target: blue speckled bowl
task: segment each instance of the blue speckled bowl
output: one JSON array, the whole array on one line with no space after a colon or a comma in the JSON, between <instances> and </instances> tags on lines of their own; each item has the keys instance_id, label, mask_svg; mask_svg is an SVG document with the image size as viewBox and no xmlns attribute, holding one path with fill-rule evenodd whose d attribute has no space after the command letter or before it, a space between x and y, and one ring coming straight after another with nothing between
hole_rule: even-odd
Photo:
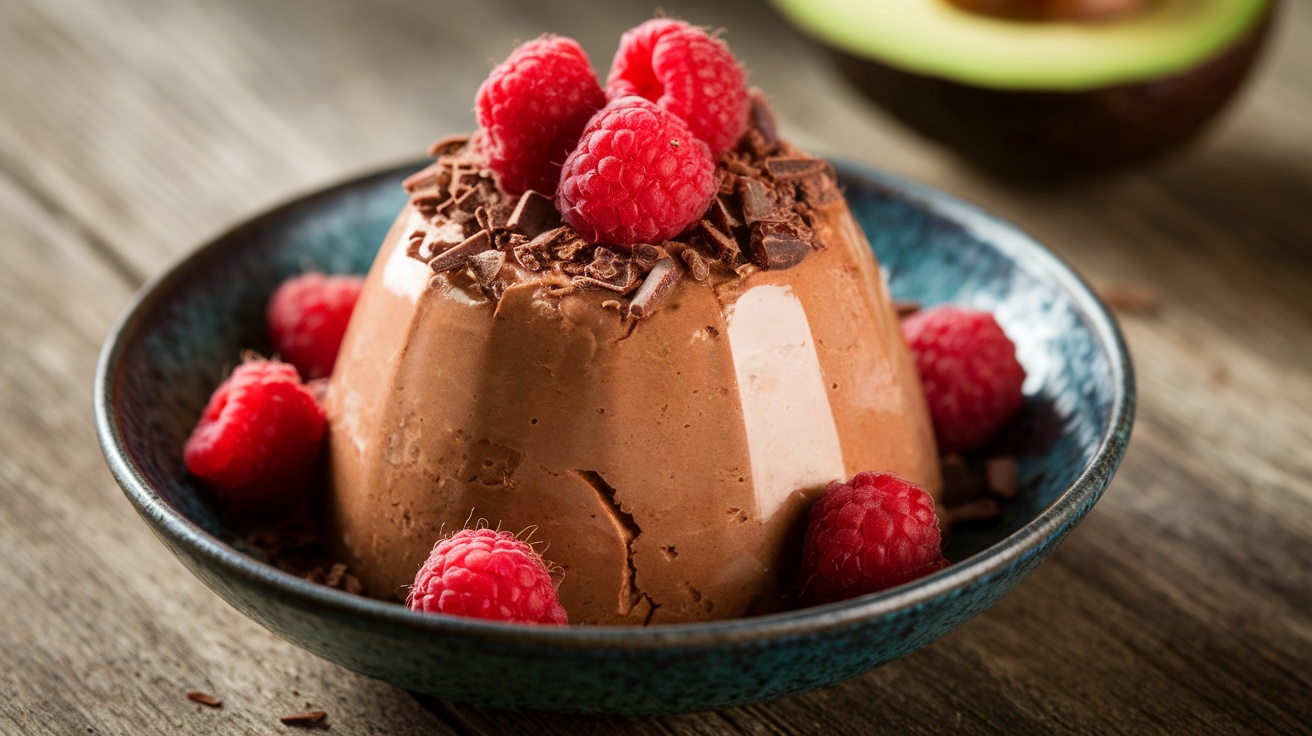
<instances>
[{"instance_id":1,"label":"blue speckled bowl","mask_svg":"<svg viewBox=\"0 0 1312 736\"><path fill-rule=\"evenodd\" d=\"M649 627L529 627L416 614L397 604L353 596L288 575L233 548L234 533L202 498L184 470L180 451L208 396L245 347L266 347L262 317L265 300L280 280L309 268L330 272L364 272L405 197L399 183L417 164L374 174L298 199L224 233L142 289L105 345L94 386L97 429L109 466L131 501L167 547L220 596L276 633L332 661L409 689L445 698L511 708L630 714L699 710L767 700L833 683L895 659L944 635L1000 599L1047 557L1101 496L1124 452L1133 419L1133 379L1127 352L1115 324L1084 283L1039 244L1010 225L940 192L851 165L839 165L852 207L874 246L896 296L931 303L951 301L993 310L1017 344L1028 374L1025 412L998 444L1019 457L1021 495L999 523L955 537L948 553L957 564L911 584L846 602L787 613L723 622Z\"/></svg>"}]
</instances>

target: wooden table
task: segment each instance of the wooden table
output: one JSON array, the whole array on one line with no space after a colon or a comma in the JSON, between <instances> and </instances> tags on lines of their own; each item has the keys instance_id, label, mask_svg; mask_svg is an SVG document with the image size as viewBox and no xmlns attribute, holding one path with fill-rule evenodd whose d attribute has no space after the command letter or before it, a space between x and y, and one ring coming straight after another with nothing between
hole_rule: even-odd
<instances>
[{"instance_id":1,"label":"wooden table","mask_svg":"<svg viewBox=\"0 0 1312 736\"><path fill-rule=\"evenodd\" d=\"M1140 416L1125 463L1104 500L1047 564L1006 599L964 627L911 656L835 687L766 705L648 720L525 715L416 699L402 690L350 673L283 642L225 604L182 569L137 518L106 470L91 427L93 360L112 321L142 282L220 227L286 197L361 171L414 157L437 135L472 128L472 97L487 68L521 40L551 30L576 36L603 68L622 30L650 16L649 2L472 2L443 13L434 2L315 0L197 2L158 0L4 0L0 10L0 512L0 733L261 733L285 731L277 716L320 708L338 733L813 732L1306 732L1312 728L1312 158L1312 3L1291 1L1260 76L1216 131L1186 156L1097 182L1049 189L1007 187L972 172L887 120L843 86L776 18L751 0L704 7L662 0L671 13L722 27L759 84L771 92L784 130L806 147L884 166L976 201L1034 232L1100 288L1132 286L1156 294L1161 308L1122 314L1139 377ZM187 701L189 688L221 696L218 710Z\"/></svg>"}]
</instances>

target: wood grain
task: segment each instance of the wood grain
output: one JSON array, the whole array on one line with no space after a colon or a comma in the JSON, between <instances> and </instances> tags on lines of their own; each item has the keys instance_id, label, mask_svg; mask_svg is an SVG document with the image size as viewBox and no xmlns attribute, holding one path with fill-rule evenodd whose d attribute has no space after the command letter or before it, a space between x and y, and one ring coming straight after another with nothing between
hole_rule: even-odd
<instances>
[{"instance_id":1,"label":"wood grain","mask_svg":"<svg viewBox=\"0 0 1312 736\"><path fill-rule=\"evenodd\" d=\"M897 171L976 201L1034 232L1097 286L1128 284L1151 289L1162 301L1158 312L1122 316L1140 380L1139 420L1124 465L1104 500L1050 561L1010 596L962 629L902 660L826 690L760 706L655 719L604 719L511 713L423 699L344 671L280 641L221 602L174 562L135 517L103 466L90 424L91 375L98 344L136 285L222 225L296 192L419 153L433 137L472 127L471 100L490 60L502 58L517 41L551 30L574 35L604 68L620 31L651 15L651 5L637 2L465 2L459 10L403 0L193 3L182 0L11 0L0 7L0 373L0 662L0 733L285 733L277 717L320 708L338 733L798 733L1307 732L1312 717L1312 173L1312 6L1289 1L1261 76L1215 132L1186 155L1093 182L1032 189L991 181L897 127L839 83L782 23L751 0L715 4L662 3L670 13L720 27L775 104L783 129L802 145ZM225 702L214 710L185 699L190 688L213 693Z\"/></svg>"}]
</instances>

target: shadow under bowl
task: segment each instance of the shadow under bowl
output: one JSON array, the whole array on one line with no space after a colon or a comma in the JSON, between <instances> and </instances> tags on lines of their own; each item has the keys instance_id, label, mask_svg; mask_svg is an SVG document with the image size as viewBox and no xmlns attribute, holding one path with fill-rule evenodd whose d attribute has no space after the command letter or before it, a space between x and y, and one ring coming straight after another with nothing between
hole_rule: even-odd
<instances>
[{"instance_id":1,"label":"shadow under bowl","mask_svg":"<svg viewBox=\"0 0 1312 736\"><path fill-rule=\"evenodd\" d=\"M987 213L935 190L850 164L837 165L853 212L872 243L896 297L928 303L953 302L993 311L1014 341L1028 374L1024 412L992 449L1018 458L1020 493L998 522L955 536L947 552L956 564L912 583L849 601L767 616L694 624L629 627L513 625L412 612L399 604L355 596L292 576L235 547L239 535L211 505L183 466L182 447L211 392L247 348L267 347L262 314L268 296L282 280L305 270L364 273L406 196L399 183L418 163L371 174L294 200L247 221L201 247L142 289L107 340L96 374L95 415L99 439L114 476L150 528L195 575L228 602L275 633L349 669L436 697L507 708L613 714L652 714L717 708L769 700L838 682L892 660L945 635L1000 599L1040 564L1092 507L1108 485L1128 442L1134 407L1133 371L1117 326L1086 285L1052 254L1021 231Z\"/></svg>"}]
</instances>

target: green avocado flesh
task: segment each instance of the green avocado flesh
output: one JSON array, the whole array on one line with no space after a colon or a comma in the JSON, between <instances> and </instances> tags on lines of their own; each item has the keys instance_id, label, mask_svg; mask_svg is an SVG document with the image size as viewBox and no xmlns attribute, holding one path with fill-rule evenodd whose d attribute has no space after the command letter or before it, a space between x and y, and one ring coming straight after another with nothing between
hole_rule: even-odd
<instances>
[{"instance_id":1,"label":"green avocado flesh","mask_svg":"<svg viewBox=\"0 0 1312 736\"><path fill-rule=\"evenodd\" d=\"M982 87L1027 90L1078 91L1161 78L1190 69L1232 45L1259 21L1271 0L1157 0L1129 17L1103 22L1071 23L1038 23L994 19L957 8L945 0L773 0L780 11L808 35L849 54L877 61L909 72Z\"/></svg>"}]
</instances>

